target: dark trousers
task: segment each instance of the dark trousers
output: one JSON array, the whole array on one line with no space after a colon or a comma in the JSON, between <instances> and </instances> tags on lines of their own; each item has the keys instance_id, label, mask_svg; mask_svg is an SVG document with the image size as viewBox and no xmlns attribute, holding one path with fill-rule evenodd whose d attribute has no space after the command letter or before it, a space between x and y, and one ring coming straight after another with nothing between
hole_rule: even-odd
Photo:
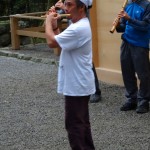
<instances>
[{"instance_id":1,"label":"dark trousers","mask_svg":"<svg viewBox=\"0 0 150 150\"><path fill-rule=\"evenodd\" d=\"M95 86L96 90L95 94L101 95L101 91L99 85L99 83L97 75L94 64L93 62L92 66L93 64L92 69L94 74L95 82Z\"/></svg>"},{"instance_id":2,"label":"dark trousers","mask_svg":"<svg viewBox=\"0 0 150 150\"><path fill-rule=\"evenodd\" d=\"M150 99L150 67L149 54L149 50L145 48L139 47L134 46L124 41L123 40L121 47L121 66L124 84L126 89L126 94L127 100L131 102L142 101L148 102ZM137 82L136 73L140 82L139 87L139 89L138 90Z\"/></svg>"},{"instance_id":3,"label":"dark trousers","mask_svg":"<svg viewBox=\"0 0 150 150\"><path fill-rule=\"evenodd\" d=\"M72 149L73 150L95 150L92 138L91 131L90 123L89 118L89 111L88 104L90 96L82 96L78 97L70 96L65 96L65 127L67 131L68 135L69 142Z\"/></svg>"}]
</instances>

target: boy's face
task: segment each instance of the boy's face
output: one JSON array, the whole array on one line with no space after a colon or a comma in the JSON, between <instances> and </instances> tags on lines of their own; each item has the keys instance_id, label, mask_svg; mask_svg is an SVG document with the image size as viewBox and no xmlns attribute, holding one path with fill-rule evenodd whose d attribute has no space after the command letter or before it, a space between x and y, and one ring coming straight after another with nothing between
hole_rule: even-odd
<instances>
[{"instance_id":1,"label":"boy's face","mask_svg":"<svg viewBox=\"0 0 150 150\"><path fill-rule=\"evenodd\" d=\"M71 14L70 18L74 24L76 21L78 21L78 20L80 16L80 9L78 8L77 7L76 1L74 0L65 0L64 4L65 6L65 11L67 14Z\"/></svg>"}]
</instances>

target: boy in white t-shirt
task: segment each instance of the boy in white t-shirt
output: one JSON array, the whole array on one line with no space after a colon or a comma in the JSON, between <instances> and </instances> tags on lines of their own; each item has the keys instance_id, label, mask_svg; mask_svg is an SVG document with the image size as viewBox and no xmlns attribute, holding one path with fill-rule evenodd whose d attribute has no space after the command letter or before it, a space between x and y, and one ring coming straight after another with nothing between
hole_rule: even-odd
<instances>
[{"instance_id":1,"label":"boy in white t-shirt","mask_svg":"<svg viewBox=\"0 0 150 150\"><path fill-rule=\"evenodd\" d=\"M92 69L94 74L95 82L95 86L96 90L95 93L90 96L90 98L89 102L92 103L96 103L100 101L101 99L101 90L99 84L99 82L96 71L94 64L93 62L92 64ZM62 0L59 0L55 5L56 10L57 8L57 13L61 14L65 13L65 12L64 8L65 10L64 2L63 4ZM92 2L90 7L89 5L89 9L88 9L86 14L88 18L90 18L89 11L90 8L92 8ZM72 22L68 20L68 24L69 24Z\"/></svg>"},{"instance_id":2,"label":"boy in white t-shirt","mask_svg":"<svg viewBox=\"0 0 150 150\"><path fill-rule=\"evenodd\" d=\"M69 142L72 150L80 150L84 149L89 150L95 150L92 138L89 117L89 111L88 104L90 97L90 95L95 93L94 75L92 69L92 38L91 29L90 25L89 20L86 16L86 12L88 8L91 4L91 0L66 0L64 4L65 6L65 12L71 15L70 18L72 23L67 29L60 33L57 24L57 19L60 17L56 15L55 9L52 9L46 19L46 27L45 27L47 43L50 48L61 47L60 61L59 65L58 76L58 90L57 88L58 93L62 93L65 97L65 126L68 133Z\"/></svg>"}]
</instances>

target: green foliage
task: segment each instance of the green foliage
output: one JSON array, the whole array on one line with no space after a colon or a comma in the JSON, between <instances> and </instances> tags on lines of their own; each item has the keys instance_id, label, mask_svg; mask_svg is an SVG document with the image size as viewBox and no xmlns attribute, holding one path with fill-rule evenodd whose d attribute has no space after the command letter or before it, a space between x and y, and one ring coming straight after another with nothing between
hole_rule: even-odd
<instances>
[{"instance_id":1,"label":"green foliage","mask_svg":"<svg viewBox=\"0 0 150 150\"><path fill-rule=\"evenodd\" d=\"M19 13L23 13L28 12L27 5L28 7L28 0L16 0L14 3L13 9L12 12L14 14Z\"/></svg>"},{"instance_id":2,"label":"green foliage","mask_svg":"<svg viewBox=\"0 0 150 150\"><path fill-rule=\"evenodd\" d=\"M31 39L31 43L34 44L42 43L46 43L46 39L33 37Z\"/></svg>"},{"instance_id":3,"label":"green foliage","mask_svg":"<svg viewBox=\"0 0 150 150\"><path fill-rule=\"evenodd\" d=\"M54 5L57 1L58 0L0 0L1 1L0 4L0 16L9 16L11 14L18 14L32 12L36 12L45 11L49 9L50 7L50 6Z\"/></svg>"},{"instance_id":4,"label":"green foliage","mask_svg":"<svg viewBox=\"0 0 150 150\"><path fill-rule=\"evenodd\" d=\"M9 24L11 22L8 20L6 21L0 21L0 26L3 25Z\"/></svg>"}]
</instances>

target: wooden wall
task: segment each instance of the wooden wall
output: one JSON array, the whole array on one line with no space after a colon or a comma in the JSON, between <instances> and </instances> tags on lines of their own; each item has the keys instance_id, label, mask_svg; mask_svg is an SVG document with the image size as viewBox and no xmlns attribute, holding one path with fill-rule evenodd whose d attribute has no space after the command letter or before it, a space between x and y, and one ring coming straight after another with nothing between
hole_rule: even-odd
<instances>
[{"instance_id":1,"label":"wooden wall","mask_svg":"<svg viewBox=\"0 0 150 150\"><path fill-rule=\"evenodd\" d=\"M123 85L121 73L120 68L120 54L121 34L115 32L112 34L109 32L112 26L112 23L115 18L120 10L124 1L122 0L94 0L93 2L93 6L91 10L91 22L93 37L93 60L95 64L99 80L112 84Z\"/></svg>"}]
</instances>

